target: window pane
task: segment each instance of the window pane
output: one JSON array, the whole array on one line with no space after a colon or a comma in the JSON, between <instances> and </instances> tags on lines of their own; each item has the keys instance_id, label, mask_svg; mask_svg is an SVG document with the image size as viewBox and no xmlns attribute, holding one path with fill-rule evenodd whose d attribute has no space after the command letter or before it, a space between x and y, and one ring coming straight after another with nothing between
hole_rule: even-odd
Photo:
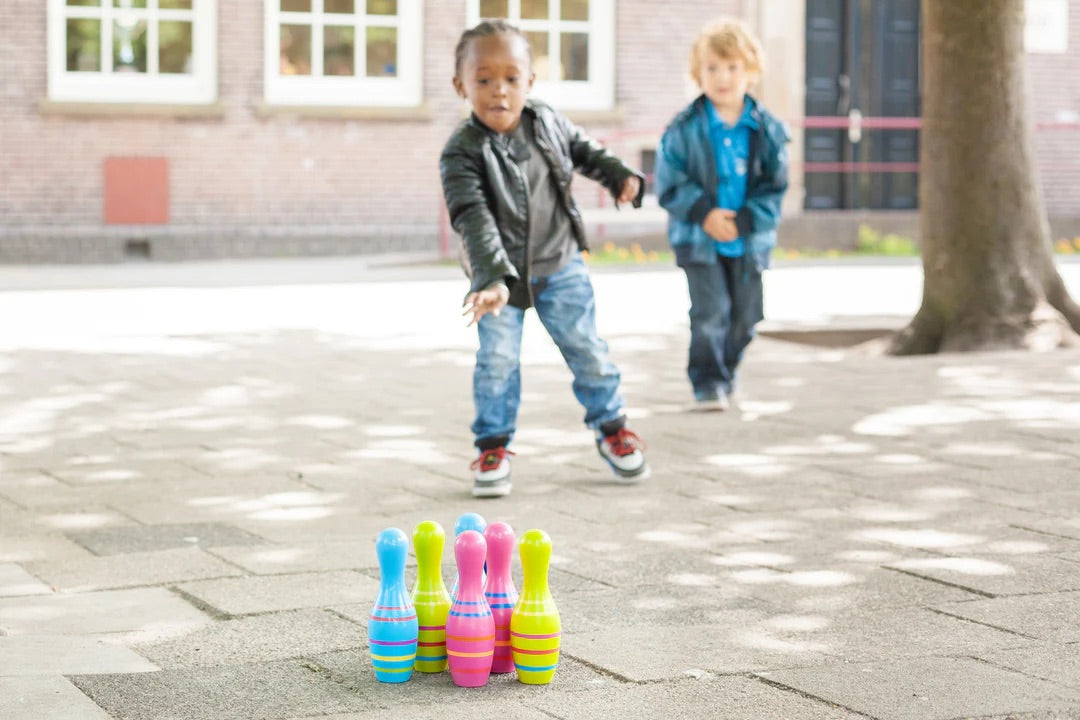
<instances>
[{"instance_id":1,"label":"window pane","mask_svg":"<svg viewBox=\"0 0 1080 720\"><path fill-rule=\"evenodd\" d=\"M67 6L100 6L101 3L100 0L67 0Z\"/></svg>"},{"instance_id":2,"label":"window pane","mask_svg":"<svg viewBox=\"0 0 1080 720\"><path fill-rule=\"evenodd\" d=\"M159 0L159 8L166 9L192 9L192 0Z\"/></svg>"},{"instance_id":3,"label":"window pane","mask_svg":"<svg viewBox=\"0 0 1080 720\"><path fill-rule=\"evenodd\" d=\"M67 19L66 51L67 59L66 70L73 72L97 72L101 70L100 63L100 55L101 21L96 19Z\"/></svg>"},{"instance_id":4,"label":"window pane","mask_svg":"<svg viewBox=\"0 0 1080 720\"><path fill-rule=\"evenodd\" d=\"M113 72L147 72L147 24L145 20L132 21L131 19L123 19L113 22Z\"/></svg>"},{"instance_id":5,"label":"window pane","mask_svg":"<svg viewBox=\"0 0 1080 720\"><path fill-rule=\"evenodd\" d=\"M310 12L311 8L311 0L281 0L280 9L283 11Z\"/></svg>"},{"instance_id":6,"label":"window pane","mask_svg":"<svg viewBox=\"0 0 1080 720\"><path fill-rule=\"evenodd\" d=\"M522 19L546 19L549 17L548 4L548 0L521 0L521 15Z\"/></svg>"},{"instance_id":7,"label":"window pane","mask_svg":"<svg viewBox=\"0 0 1080 720\"><path fill-rule=\"evenodd\" d=\"M366 49L367 77L397 77L397 28L381 27L368 27L366 31Z\"/></svg>"},{"instance_id":8,"label":"window pane","mask_svg":"<svg viewBox=\"0 0 1080 720\"><path fill-rule=\"evenodd\" d=\"M147 5L146 0L114 0L114 7L123 8L146 8Z\"/></svg>"},{"instance_id":9,"label":"window pane","mask_svg":"<svg viewBox=\"0 0 1080 720\"><path fill-rule=\"evenodd\" d=\"M367 0L367 13L370 15L396 15L398 11L397 8L397 0Z\"/></svg>"},{"instance_id":10,"label":"window pane","mask_svg":"<svg viewBox=\"0 0 1080 720\"><path fill-rule=\"evenodd\" d=\"M339 13L352 14L355 10L355 5L354 0L325 0L324 5L324 12L329 13Z\"/></svg>"},{"instance_id":11,"label":"window pane","mask_svg":"<svg viewBox=\"0 0 1080 720\"><path fill-rule=\"evenodd\" d=\"M564 20L578 20L587 21L589 18L589 4L588 0L561 0L561 10L560 17Z\"/></svg>"},{"instance_id":12,"label":"window pane","mask_svg":"<svg viewBox=\"0 0 1080 720\"><path fill-rule=\"evenodd\" d=\"M355 72L354 62L355 32L354 27L338 26L326 26L324 30L324 75L331 76L353 76Z\"/></svg>"},{"instance_id":13,"label":"window pane","mask_svg":"<svg viewBox=\"0 0 1080 720\"><path fill-rule=\"evenodd\" d=\"M561 54L562 80L585 81L589 80L588 55L588 33L561 33Z\"/></svg>"},{"instance_id":14,"label":"window pane","mask_svg":"<svg viewBox=\"0 0 1080 720\"><path fill-rule=\"evenodd\" d=\"M159 73L173 73L192 74L193 30L192 22L160 21L159 26Z\"/></svg>"},{"instance_id":15,"label":"window pane","mask_svg":"<svg viewBox=\"0 0 1080 720\"><path fill-rule=\"evenodd\" d=\"M538 80L546 80L550 79L550 65L549 34L545 32L525 31L525 35L531 47L533 66L533 70Z\"/></svg>"},{"instance_id":16,"label":"window pane","mask_svg":"<svg viewBox=\"0 0 1080 720\"><path fill-rule=\"evenodd\" d=\"M311 27L307 25L282 25L280 35L280 75L311 75Z\"/></svg>"},{"instance_id":17,"label":"window pane","mask_svg":"<svg viewBox=\"0 0 1080 720\"><path fill-rule=\"evenodd\" d=\"M508 0L481 0L480 5L480 16L483 18L504 18L508 17Z\"/></svg>"}]
</instances>

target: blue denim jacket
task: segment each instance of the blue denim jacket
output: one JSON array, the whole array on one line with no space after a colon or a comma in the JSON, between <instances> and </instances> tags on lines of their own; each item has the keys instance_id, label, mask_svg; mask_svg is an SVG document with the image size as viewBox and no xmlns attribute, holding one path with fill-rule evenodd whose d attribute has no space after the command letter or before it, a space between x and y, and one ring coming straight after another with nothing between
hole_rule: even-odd
<instances>
[{"instance_id":1,"label":"blue denim jacket","mask_svg":"<svg viewBox=\"0 0 1080 720\"><path fill-rule=\"evenodd\" d=\"M710 210L717 207L717 191L720 181L709 130L707 99L703 94L677 115L665 131L657 153L656 170L656 186L660 205L669 212L668 235L678 265L718 262L715 242L700 225ZM747 95L750 111L759 128L751 134L745 205L737 210L735 220L740 237L744 239L747 253L754 253L765 265L770 249L776 245L776 229L780 222L782 197L788 186L788 157L786 145L791 140L786 126Z\"/></svg>"}]
</instances>

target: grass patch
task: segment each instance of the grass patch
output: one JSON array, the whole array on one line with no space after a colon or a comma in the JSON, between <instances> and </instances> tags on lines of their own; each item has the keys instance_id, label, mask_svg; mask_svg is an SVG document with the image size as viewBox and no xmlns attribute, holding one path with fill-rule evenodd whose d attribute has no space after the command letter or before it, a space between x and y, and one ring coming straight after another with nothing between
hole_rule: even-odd
<instances>
[{"instance_id":1,"label":"grass patch","mask_svg":"<svg viewBox=\"0 0 1080 720\"><path fill-rule=\"evenodd\" d=\"M598 249L594 248L585 254L586 261L591 265L632 264L649 264L661 262L669 263L673 261L673 253L669 250L660 251L654 250L645 251L640 244L634 243L627 247L617 245L610 241L605 243Z\"/></svg>"}]
</instances>

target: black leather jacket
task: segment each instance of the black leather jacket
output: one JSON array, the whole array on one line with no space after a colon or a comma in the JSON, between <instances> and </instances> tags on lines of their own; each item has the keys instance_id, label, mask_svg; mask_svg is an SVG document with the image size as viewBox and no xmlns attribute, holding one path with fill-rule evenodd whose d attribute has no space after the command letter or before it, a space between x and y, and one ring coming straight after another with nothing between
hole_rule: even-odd
<instances>
[{"instance_id":1,"label":"black leather jacket","mask_svg":"<svg viewBox=\"0 0 1080 720\"><path fill-rule=\"evenodd\" d=\"M470 292L482 290L501 280L511 289L510 304L523 308L531 305L528 279L530 272L528 189L525 175L498 138L498 134L486 127L473 115L458 127L447 142L440 158L440 169L444 194L452 226L462 237L464 269L471 279ZM588 249L583 220L572 196L570 187L574 169L600 183L617 198L626 179L634 174L642 179L641 189L632 204L639 208L644 190L643 176L628 167L582 130L545 103L529 99L523 112L533 115L536 139L558 188L558 198L569 216L574 239L581 250Z\"/></svg>"}]
</instances>

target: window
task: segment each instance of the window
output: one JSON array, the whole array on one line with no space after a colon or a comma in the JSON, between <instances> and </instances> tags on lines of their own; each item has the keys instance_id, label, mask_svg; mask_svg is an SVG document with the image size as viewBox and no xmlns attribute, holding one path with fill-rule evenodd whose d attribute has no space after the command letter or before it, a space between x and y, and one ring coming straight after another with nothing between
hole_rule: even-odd
<instances>
[{"instance_id":1,"label":"window","mask_svg":"<svg viewBox=\"0 0 1080 720\"><path fill-rule=\"evenodd\" d=\"M537 79L532 93L564 110L611 110L614 104L614 0L469 0L467 21L470 28L484 18L505 18L522 29L528 38L532 48L534 69Z\"/></svg>"},{"instance_id":2,"label":"window","mask_svg":"<svg viewBox=\"0 0 1080 720\"><path fill-rule=\"evenodd\" d=\"M421 41L422 29L421 0L266 0L265 90L267 103L285 105L379 106L418 106L422 99L421 68L422 62Z\"/></svg>"},{"instance_id":3,"label":"window","mask_svg":"<svg viewBox=\"0 0 1080 720\"><path fill-rule=\"evenodd\" d=\"M131 103L206 104L217 100L215 0L48 0L48 58L49 98L54 101Z\"/></svg>"}]
</instances>

